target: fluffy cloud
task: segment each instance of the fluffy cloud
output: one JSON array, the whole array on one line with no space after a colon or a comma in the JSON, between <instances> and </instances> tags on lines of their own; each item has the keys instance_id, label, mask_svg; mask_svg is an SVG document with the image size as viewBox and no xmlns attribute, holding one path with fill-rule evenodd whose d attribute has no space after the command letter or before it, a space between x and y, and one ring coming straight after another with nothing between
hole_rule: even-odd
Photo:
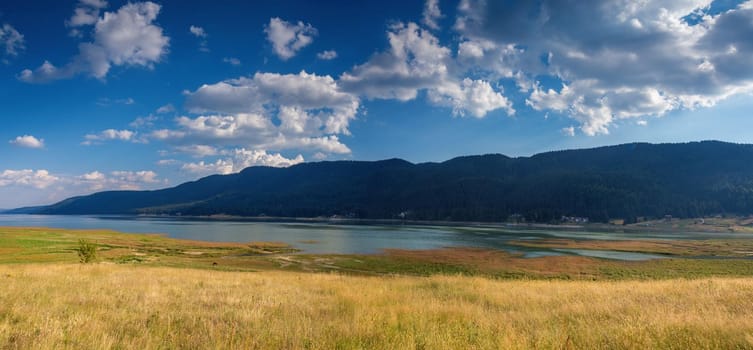
<instances>
[{"instance_id":1,"label":"fluffy cloud","mask_svg":"<svg viewBox=\"0 0 753 350\"><path fill-rule=\"evenodd\" d=\"M18 32L15 28L10 25L6 23L0 28L0 45L4 46L4 50L3 57L9 57L17 56L19 52L25 48L24 43L24 36ZM4 58L3 61L7 63L7 58Z\"/></svg>"},{"instance_id":2,"label":"fluffy cloud","mask_svg":"<svg viewBox=\"0 0 753 350\"><path fill-rule=\"evenodd\" d=\"M161 27L153 24L161 9L160 5L151 2L128 3L115 12L106 12L100 17L96 17L100 7L96 7L97 11L84 13L79 17L76 12L69 22L72 26L74 18L77 26L94 25L93 42L79 43L79 53L71 62L64 66L58 68L47 60L35 70L26 69L19 74L18 78L24 82L37 83L69 78L83 73L102 80L113 66L138 66L152 68L154 64L159 62L167 52L170 39L164 35ZM100 1L86 0L81 3L105 5ZM97 18L94 22L89 18L93 16ZM89 9L96 8L90 5Z\"/></svg>"},{"instance_id":3,"label":"fluffy cloud","mask_svg":"<svg viewBox=\"0 0 753 350\"><path fill-rule=\"evenodd\" d=\"M283 60L291 59L300 50L313 42L313 38L318 34L317 30L309 24L305 24L300 21L295 24L285 21L276 17L270 19L269 25L265 26L264 32L267 34L267 40L272 44L273 49L277 56Z\"/></svg>"},{"instance_id":4,"label":"fluffy cloud","mask_svg":"<svg viewBox=\"0 0 753 350\"><path fill-rule=\"evenodd\" d=\"M248 150L244 148L239 149L235 149L232 154L236 171L239 171L245 168L256 165L261 165L275 167L287 167L304 162L303 156L299 154L295 158L289 159L284 157L278 153L271 154L261 150Z\"/></svg>"},{"instance_id":5,"label":"fluffy cloud","mask_svg":"<svg viewBox=\"0 0 753 350\"><path fill-rule=\"evenodd\" d=\"M580 130L587 135L608 133L611 125L620 120L650 116L661 116L672 110L710 106L734 94L753 91L753 62L749 58L753 51L749 38L753 35L753 2L748 1L736 7L714 10L709 0L660 1L625 2L621 0L601 1L582 1L577 4L555 1L500 3L478 0L462 0L455 28L464 39L459 45L458 59L462 64L478 66L488 79L514 78L522 91L529 94L527 104L537 110L561 112L580 122ZM540 77L562 82L560 86L541 87Z\"/></svg>"},{"instance_id":6,"label":"fluffy cloud","mask_svg":"<svg viewBox=\"0 0 753 350\"><path fill-rule=\"evenodd\" d=\"M500 86L487 80L466 77L469 69L456 61L451 49L441 45L436 37L415 23L400 23L392 26L388 34L390 49L375 55L368 61L341 75L337 80L329 76L321 76L303 71L297 74L256 73L251 77L243 77L200 86L197 90L187 92L186 109L195 115L177 117L175 128L154 130L149 138L170 142L174 151L201 158L221 154L230 150L250 148L259 152L293 150L302 150L318 153L318 158L325 158L329 154L346 154L352 152L341 140L341 135L350 135L349 126L359 111L361 95L370 98L408 100L416 98L420 91L426 91L427 100L434 105L450 108L455 116L485 117L490 112L501 109L511 116L515 111ZM274 37L279 38L277 47L304 47L293 43L310 26L302 23L294 25L273 17L266 29L272 43ZM221 169L224 173L239 163L227 157L208 162L188 163L185 169L200 173L202 169ZM292 57L296 50L290 49L280 57ZM325 52L320 54L320 59L337 54ZM277 35L280 28L287 29L286 35ZM440 13L434 13L433 18L439 18ZM430 2L427 6L437 6Z\"/></svg>"},{"instance_id":7,"label":"fluffy cloud","mask_svg":"<svg viewBox=\"0 0 753 350\"><path fill-rule=\"evenodd\" d=\"M564 135L572 137L573 136L575 136L575 128L572 126L568 127L566 127L561 129L561 131Z\"/></svg>"},{"instance_id":8,"label":"fluffy cloud","mask_svg":"<svg viewBox=\"0 0 753 350\"><path fill-rule=\"evenodd\" d=\"M442 84L437 86L429 91L429 100L438 105L452 107L454 115L461 116L465 116L466 112L477 118L483 118L487 113L500 108L505 109L510 116L515 113L510 101L500 93L494 90L488 82L479 80L473 80L466 78L459 84Z\"/></svg>"},{"instance_id":9,"label":"fluffy cloud","mask_svg":"<svg viewBox=\"0 0 753 350\"><path fill-rule=\"evenodd\" d=\"M214 162L209 162L201 161L193 163L186 163L182 165L181 170L190 173L199 175L222 174L228 174L233 173L234 165L231 159L219 159Z\"/></svg>"},{"instance_id":10,"label":"fluffy cloud","mask_svg":"<svg viewBox=\"0 0 753 350\"><path fill-rule=\"evenodd\" d=\"M199 46L199 50L203 52L209 52L207 39L208 35L204 29L204 28L197 26L191 25L189 28L189 32L196 37L200 39Z\"/></svg>"},{"instance_id":11,"label":"fluffy cloud","mask_svg":"<svg viewBox=\"0 0 753 350\"><path fill-rule=\"evenodd\" d=\"M207 163L203 161L192 163L187 163L182 166L181 169L188 172L196 174L228 174L238 172L250 166L256 166L287 167L304 162L303 156L299 155L292 159L288 159L278 153L270 154L263 150L248 150L244 148L241 148L223 153L229 156L215 161Z\"/></svg>"},{"instance_id":12,"label":"fluffy cloud","mask_svg":"<svg viewBox=\"0 0 753 350\"><path fill-rule=\"evenodd\" d=\"M129 126L133 128L138 129L150 128L154 126L155 121L159 120L160 118L156 116L152 115L148 115L150 116L141 117L137 117L133 122L129 123Z\"/></svg>"},{"instance_id":13,"label":"fluffy cloud","mask_svg":"<svg viewBox=\"0 0 753 350\"><path fill-rule=\"evenodd\" d=\"M181 139L188 139L189 143L198 142L217 144L237 144L245 142L254 143L258 143L269 137L273 136L274 128L273 123L269 119L257 114L238 114L225 116L215 115L199 116L195 118L185 117L185 116L177 118L177 123L181 129L176 131L167 133L163 139L178 141Z\"/></svg>"},{"instance_id":14,"label":"fluffy cloud","mask_svg":"<svg viewBox=\"0 0 753 350\"><path fill-rule=\"evenodd\" d=\"M31 148L44 148L44 139L39 139L31 135L22 135L24 136L19 136L14 139L9 141L9 143L20 147Z\"/></svg>"},{"instance_id":15,"label":"fluffy cloud","mask_svg":"<svg viewBox=\"0 0 753 350\"><path fill-rule=\"evenodd\" d=\"M288 137L282 134L268 144L268 148L277 149L296 149L317 150L332 154L348 154L352 152L346 145L342 143L337 135L332 135L317 137Z\"/></svg>"},{"instance_id":16,"label":"fluffy cloud","mask_svg":"<svg viewBox=\"0 0 753 350\"><path fill-rule=\"evenodd\" d=\"M158 174L150 170L132 171L114 171L107 173L94 171L79 175L54 174L44 169L35 170L27 169L20 170L5 170L0 172L0 203L4 206L34 205L49 204L77 195L106 190L131 190L152 189L167 186L168 182L159 178Z\"/></svg>"},{"instance_id":17,"label":"fluffy cloud","mask_svg":"<svg viewBox=\"0 0 753 350\"><path fill-rule=\"evenodd\" d=\"M94 172L87 173L80 176L78 177L82 180L87 181L101 181L105 179L105 175L102 173L98 171L92 171Z\"/></svg>"},{"instance_id":18,"label":"fluffy cloud","mask_svg":"<svg viewBox=\"0 0 753 350\"><path fill-rule=\"evenodd\" d=\"M102 49L110 63L117 65L137 65L150 67L154 63L158 62L166 52L169 39L163 35L163 29L153 24L159 14L161 6L151 2L131 3L124 6L114 13L106 13L97 23L95 29L95 46ZM102 75L97 77L103 76L106 72L102 72Z\"/></svg>"},{"instance_id":19,"label":"fluffy cloud","mask_svg":"<svg viewBox=\"0 0 753 350\"><path fill-rule=\"evenodd\" d=\"M122 130L108 129L96 134L89 134L85 135L85 141L81 144L87 145L91 145L97 142L107 141L111 140L130 141L135 141L136 132L129 130Z\"/></svg>"},{"instance_id":20,"label":"fluffy cloud","mask_svg":"<svg viewBox=\"0 0 753 350\"><path fill-rule=\"evenodd\" d=\"M286 166L304 162L302 154L292 158L286 158L280 153L272 153L288 150L302 150L327 154L347 154L352 151L340 140L340 135L350 135L349 124L358 114L360 101L357 96L341 91L336 80L329 76L320 76L303 71L297 74L256 73L253 77L244 77L203 85L193 92L187 92L186 108L196 116L182 116L175 118L175 127L170 129L158 129L142 135L146 139L161 141L170 144L170 152L187 155L205 160L184 164L182 169L187 172L199 174L236 172L251 165ZM96 141L114 136L112 132L107 135L98 134L90 141ZM210 161L204 158L220 156Z\"/></svg>"},{"instance_id":21,"label":"fluffy cloud","mask_svg":"<svg viewBox=\"0 0 753 350\"><path fill-rule=\"evenodd\" d=\"M429 97L429 101L437 105L452 107L454 115L461 116L469 114L479 118L494 110L503 109L511 116L515 112L510 101L499 91L494 90L488 81L467 78L462 67L456 63L450 49L441 45L436 37L414 23L404 24L400 23L393 26L388 34L390 49L374 56L367 62L341 75L339 83L348 91L374 98L407 101L417 98L419 90L427 90Z\"/></svg>"},{"instance_id":22,"label":"fluffy cloud","mask_svg":"<svg viewBox=\"0 0 753 350\"><path fill-rule=\"evenodd\" d=\"M350 153L350 149L342 143L336 135L306 136L306 134L318 134L322 132L320 128L311 129L310 125L319 125L321 121L303 120L289 120L277 126L267 117L255 114L238 114L224 116L212 115L193 118L187 117L178 117L177 122L180 127L176 130L161 129L153 132L151 138L178 144L175 149L184 153L197 154L197 147L209 143L221 146L234 146L245 145L265 149L285 150L290 149L300 149L317 150L329 153L345 154ZM309 114L303 118L313 118Z\"/></svg>"},{"instance_id":23,"label":"fluffy cloud","mask_svg":"<svg viewBox=\"0 0 753 350\"><path fill-rule=\"evenodd\" d=\"M440 29L437 21L443 17L443 16L439 7L439 0L426 0L424 9L423 14L422 23L428 27L435 30Z\"/></svg>"},{"instance_id":24,"label":"fluffy cloud","mask_svg":"<svg viewBox=\"0 0 753 350\"><path fill-rule=\"evenodd\" d=\"M324 152L349 153L349 149L339 141L338 134L349 135L348 125L358 114L360 102L356 96L342 91L335 80L328 76L320 76L303 71L298 74L257 73L251 78L244 77L202 86L194 92L188 93L187 107L192 113L205 114L195 117L181 117L177 119L178 130L159 130L153 134L154 138L194 144L216 144L249 147L267 150L280 150L298 148L304 145Z\"/></svg>"},{"instance_id":25,"label":"fluffy cloud","mask_svg":"<svg viewBox=\"0 0 753 350\"><path fill-rule=\"evenodd\" d=\"M81 32L77 29L74 29L77 27L92 25L96 23L99 17L100 11L108 6L107 2L100 0L80 0L77 5L71 18L65 23L68 27L75 27L71 32L71 36L80 36Z\"/></svg>"},{"instance_id":26,"label":"fluffy cloud","mask_svg":"<svg viewBox=\"0 0 753 350\"><path fill-rule=\"evenodd\" d=\"M214 156L220 154L220 150L215 147L207 145L182 145L175 148L177 152L188 154L198 158L201 158L209 156Z\"/></svg>"},{"instance_id":27,"label":"fluffy cloud","mask_svg":"<svg viewBox=\"0 0 753 350\"><path fill-rule=\"evenodd\" d=\"M326 50L321 52L317 53L317 58L321 60L331 60L336 59L338 55L336 51L334 50Z\"/></svg>"},{"instance_id":28,"label":"fluffy cloud","mask_svg":"<svg viewBox=\"0 0 753 350\"><path fill-rule=\"evenodd\" d=\"M112 171L112 176L117 182L122 183L129 183L133 184L142 183L157 183L159 182L157 178L158 176L155 172L151 171Z\"/></svg>"},{"instance_id":29,"label":"fluffy cloud","mask_svg":"<svg viewBox=\"0 0 753 350\"><path fill-rule=\"evenodd\" d=\"M525 63L520 61L519 56L524 50L512 44L499 44L487 39L477 39L463 39L458 45L457 56L456 61L464 70L471 71L492 81L496 81L504 79L514 79L521 90L527 91L533 84L529 77L521 72L535 70L535 68L526 66Z\"/></svg>"},{"instance_id":30,"label":"fluffy cloud","mask_svg":"<svg viewBox=\"0 0 753 350\"><path fill-rule=\"evenodd\" d=\"M404 24L400 23L393 26L388 34L390 47L388 51L376 54L368 62L357 66L350 72L343 73L340 78L340 82L345 89L364 95L370 98L409 100L416 98L419 89L429 88L438 84L447 76L451 59L451 53L449 49L440 45L437 38L414 23Z\"/></svg>"},{"instance_id":31,"label":"fluffy cloud","mask_svg":"<svg viewBox=\"0 0 753 350\"><path fill-rule=\"evenodd\" d=\"M0 173L0 187L11 186L16 186L33 187L39 189L44 189L57 183L61 178L52 175L46 170L38 170L24 169L22 170L5 170Z\"/></svg>"},{"instance_id":32,"label":"fluffy cloud","mask_svg":"<svg viewBox=\"0 0 753 350\"><path fill-rule=\"evenodd\" d=\"M538 111L546 109L566 113L581 123L580 129L587 135L608 134L608 126L616 120L630 118L635 118L650 115L662 115L675 108L680 104L679 100L662 95L658 90L648 87L639 90L631 88L612 90L593 87L598 83L594 80L581 80L568 85L563 85L559 92L552 89L545 91L539 87L535 88L526 102Z\"/></svg>"},{"instance_id":33,"label":"fluffy cloud","mask_svg":"<svg viewBox=\"0 0 753 350\"><path fill-rule=\"evenodd\" d=\"M191 25L189 28L190 33L197 37L201 38L205 38L207 37L207 33L205 31L202 27L196 26Z\"/></svg>"},{"instance_id":34,"label":"fluffy cloud","mask_svg":"<svg viewBox=\"0 0 753 350\"><path fill-rule=\"evenodd\" d=\"M171 104L169 103L160 107L156 110L156 113L161 114L163 114L175 112L175 107Z\"/></svg>"},{"instance_id":35,"label":"fluffy cloud","mask_svg":"<svg viewBox=\"0 0 753 350\"><path fill-rule=\"evenodd\" d=\"M98 171L95 171L88 173L79 176L75 179L89 189L87 190L96 191L104 189L108 181L107 177L102 173Z\"/></svg>"},{"instance_id":36,"label":"fluffy cloud","mask_svg":"<svg viewBox=\"0 0 753 350\"><path fill-rule=\"evenodd\" d=\"M159 179L155 172L147 170L140 171L113 171L108 174L105 174L98 171L89 172L82 175L61 180L68 185L77 188L81 191L121 190L138 190L147 187L152 188L157 185L163 185L167 183Z\"/></svg>"}]
</instances>

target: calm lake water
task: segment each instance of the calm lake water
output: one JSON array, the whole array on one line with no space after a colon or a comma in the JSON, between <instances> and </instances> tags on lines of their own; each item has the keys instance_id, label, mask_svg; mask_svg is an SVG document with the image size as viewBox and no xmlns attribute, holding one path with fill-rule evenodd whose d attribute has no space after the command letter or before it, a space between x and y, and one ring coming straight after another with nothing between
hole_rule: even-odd
<instances>
[{"instance_id":1,"label":"calm lake water","mask_svg":"<svg viewBox=\"0 0 753 350\"><path fill-rule=\"evenodd\" d=\"M524 248L507 245L507 241L524 239L569 238L606 240L641 239L694 239L717 238L750 238L750 235L727 233L645 233L599 232L552 229L534 229L500 226L481 227L473 226L417 226L395 225L345 225L328 223L215 221L119 216L56 216L34 215L0 215L0 226L22 226L79 229L107 229L131 233L159 233L175 238L211 241L239 242L260 241L275 241L284 242L308 253L327 253L346 254L377 253L387 248L412 249L428 249L463 246L500 249L510 252L521 253L528 257L559 255L579 255L622 260L645 260L663 257L659 255L596 250Z\"/></svg>"}]
</instances>

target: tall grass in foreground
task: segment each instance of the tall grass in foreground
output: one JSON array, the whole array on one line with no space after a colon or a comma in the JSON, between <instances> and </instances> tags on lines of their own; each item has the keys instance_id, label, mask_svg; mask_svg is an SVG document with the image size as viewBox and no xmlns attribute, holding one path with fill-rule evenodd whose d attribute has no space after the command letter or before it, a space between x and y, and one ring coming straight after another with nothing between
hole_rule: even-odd
<instances>
[{"instance_id":1,"label":"tall grass in foreground","mask_svg":"<svg viewBox=\"0 0 753 350\"><path fill-rule=\"evenodd\" d=\"M753 348L753 279L724 279L598 282L580 281L498 281L475 277L357 277L332 274L308 274L277 272L252 273L110 265L55 265L0 265L0 349L128 348L137 349L168 348L193 349L198 348L343 349L356 348L403 349L628 348L665 348L688 349L711 348Z\"/></svg>"}]
</instances>

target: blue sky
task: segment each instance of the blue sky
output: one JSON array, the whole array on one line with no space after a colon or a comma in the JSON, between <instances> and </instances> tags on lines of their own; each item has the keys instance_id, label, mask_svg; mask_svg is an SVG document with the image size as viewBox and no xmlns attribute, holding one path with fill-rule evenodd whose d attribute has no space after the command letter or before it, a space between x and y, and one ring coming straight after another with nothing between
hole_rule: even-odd
<instances>
[{"instance_id":1,"label":"blue sky","mask_svg":"<svg viewBox=\"0 0 753 350\"><path fill-rule=\"evenodd\" d=\"M113 189L155 189L217 173L232 173L253 165L286 166L302 162L345 159L372 160L399 157L413 162L442 161L459 155L497 153L518 156L553 150L635 142L679 142L712 139L751 144L753 98L753 1L654 0L637 3L618 1L388 1L278 1L271 3L224 1L173 1L139 2L79 0L75 1L2 1L0 14L0 208L46 204L72 196Z\"/></svg>"}]
</instances>

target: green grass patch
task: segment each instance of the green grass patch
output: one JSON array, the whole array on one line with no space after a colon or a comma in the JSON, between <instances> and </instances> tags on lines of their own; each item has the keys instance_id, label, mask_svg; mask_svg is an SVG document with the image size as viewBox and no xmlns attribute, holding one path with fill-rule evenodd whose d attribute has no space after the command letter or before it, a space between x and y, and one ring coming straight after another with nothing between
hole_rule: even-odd
<instances>
[{"instance_id":1,"label":"green grass patch","mask_svg":"<svg viewBox=\"0 0 753 350\"><path fill-rule=\"evenodd\" d=\"M619 262L607 264L600 267L601 275L607 279L662 279L685 278L728 277L746 277L753 276L753 260L737 259L660 259L641 262Z\"/></svg>"},{"instance_id":2,"label":"green grass patch","mask_svg":"<svg viewBox=\"0 0 753 350\"><path fill-rule=\"evenodd\" d=\"M254 260L249 258L296 252L296 249L281 243L254 242L244 243L226 243L179 240L158 235L128 234L103 230L73 230L38 228L24 228L8 227L0 229L0 264L27 263L72 263L80 261L79 251L81 247L80 242L85 241L93 246L98 261L125 264L140 264L160 266L204 267L208 266L222 269L225 264L238 268L238 261L243 261L241 265L247 267L255 265Z\"/></svg>"},{"instance_id":3,"label":"green grass patch","mask_svg":"<svg viewBox=\"0 0 753 350\"><path fill-rule=\"evenodd\" d=\"M370 256L346 256L337 258L333 260L333 265L341 270L355 272L382 274L400 274L426 276L439 274L460 275L478 275L479 271L475 267L448 263L421 261L407 258L393 257L382 255L374 255Z\"/></svg>"}]
</instances>

